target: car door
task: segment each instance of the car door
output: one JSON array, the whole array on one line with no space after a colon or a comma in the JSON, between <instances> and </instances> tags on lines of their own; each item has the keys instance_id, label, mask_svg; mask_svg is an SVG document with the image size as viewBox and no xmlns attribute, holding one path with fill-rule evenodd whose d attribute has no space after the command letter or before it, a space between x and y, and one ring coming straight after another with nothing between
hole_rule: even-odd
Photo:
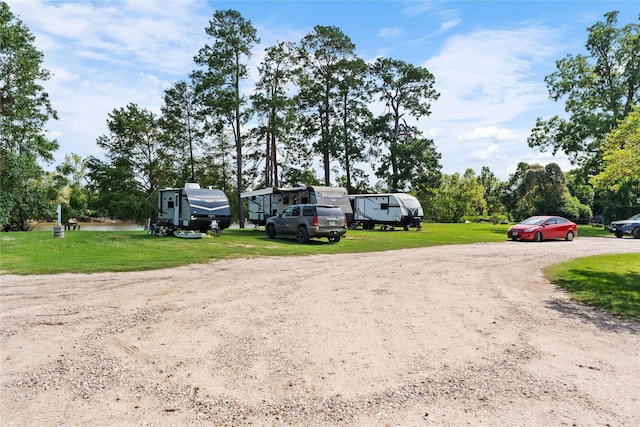
<instances>
[{"instance_id":1,"label":"car door","mask_svg":"<svg viewBox=\"0 0 640 427\"><path fill-rule=\"evenodd\" d=\"M546 239L555 239L557 236L556 222L554 218L549 218L543 223L544 227L543 232L545 240Z\"/></svg>"},{"instance_id":2,"label":"car door","mask_svg":"<svg viewBox=\"0 0 640 427\"><path fill-rule=\"evenodd\" d=\"M570 222L562 218L556 218L556 222L557 238L565 238L567 234L570 229Z\"/></svg>"},{"instance_id":3,"label":"car door","mask_svg":"<svg viewBox=\"0 0 640 427\"><path fill-rule=\"evenodd\" d=\"M289 234L295 234L297 231L297 227L299 222L300 210L300 206L294 205L291 210L290 215L287 219L286 224L286 232Z\"/></svg>"},{"instance_id":4,"label":"car door","mask_svg":"<svg viewBox=\"0 0 640 427\"><path fill-rule=\"evenodd\" d=\"M274 222L276 227L276 233L281 234L289 234L289 224L291 220L292 210L293 212L293 206L288 206L278 215Z\"/></svg>"}]
</instances>

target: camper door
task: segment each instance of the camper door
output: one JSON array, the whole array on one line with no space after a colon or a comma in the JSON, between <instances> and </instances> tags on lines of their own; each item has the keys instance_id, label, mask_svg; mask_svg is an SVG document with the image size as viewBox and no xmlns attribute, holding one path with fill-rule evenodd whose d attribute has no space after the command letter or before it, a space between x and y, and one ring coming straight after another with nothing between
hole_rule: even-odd
<instances>
[{"instance_id":1,"label":"camper door","mask_svg":"<svg viewBox=\"0 0 640 427\"><path fill-rule=\"evenodd\" d=\"M165 192L162 192L162 218L166 221L170 221L176 226L180 224L180 192L178 191L176 192L169 191Z\"/></svg>"}]
</instances>

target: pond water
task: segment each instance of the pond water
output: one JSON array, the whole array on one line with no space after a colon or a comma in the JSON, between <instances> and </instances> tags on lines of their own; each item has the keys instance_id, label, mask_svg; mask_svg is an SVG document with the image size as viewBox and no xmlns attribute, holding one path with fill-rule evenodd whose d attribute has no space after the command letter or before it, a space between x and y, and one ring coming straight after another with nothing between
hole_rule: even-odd
<instances>
[{"instance_id":1,"label":"pond water","mask_svg":"<svg viewBox=\"0 0 640 427\"><path fill-rule=\"evenodd\" d=\"M80 227L79 231L142 231L146 228L134 222L106 222L102 223L98 222L79 222ZM35 231L50 231L58 224L55 222L41 222L32 229ZM71 230L64 230L67 231L74 231L72 227Z\"/></svg>"}]
</instances>

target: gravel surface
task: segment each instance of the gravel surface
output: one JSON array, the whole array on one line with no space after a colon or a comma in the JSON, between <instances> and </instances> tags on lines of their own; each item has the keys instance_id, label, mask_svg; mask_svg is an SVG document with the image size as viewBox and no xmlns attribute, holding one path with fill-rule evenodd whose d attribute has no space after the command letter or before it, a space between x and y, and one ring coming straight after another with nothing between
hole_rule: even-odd
<instances>
[{"instance_id":1,"label":"gravel surface","mask_svg":"<svg viewBox=\"0 0 640 427\"><path fill-rule=\"evenodd\" d=\"M0 275L0 420L2 426L146 425L273 425L328 426L519 425L640 426L640 323L624 323L604 313L571 302L566 294L543 278L542 267L564 260L601 253L640 252L640 240L602 237L537 243L510 242L438 247L364 254L230 260L150 272L36 276Z\"/></svg>"}]
</instances>

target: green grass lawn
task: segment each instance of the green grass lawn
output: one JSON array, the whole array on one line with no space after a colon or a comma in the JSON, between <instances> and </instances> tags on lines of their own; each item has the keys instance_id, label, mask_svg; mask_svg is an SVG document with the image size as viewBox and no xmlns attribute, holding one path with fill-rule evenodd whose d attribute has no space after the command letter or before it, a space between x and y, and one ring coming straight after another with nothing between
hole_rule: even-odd
<instances>
[{"instance_id":1,"label":"green grass lawn","mask_svg":"<svg viewBox=\"0 0 640 427\"><path fill-rule=\"evenodd\" d=\"M604 309L621 317L633 320L640 320L640 253L633 254L603 255L580 258L554 265L545 269L545 275L552 281L571 293L572 298L582 303Z\"/></svg>"},{"instance_id":2,"label":"green grass lawn","mask_svg":"<svg viewBox=\"0 0 640 427\"><path fill-rule=\"evenodd\" d=\"M338 244L331 244L326 239L318 240L314 239L307 245L297 244L294 239L268 239L263 229L228 229L219 237L208 236L204 239L192 240L154 236L142 231L66 231L63 238L53 238L51 231L13 232L0 234L0 270L11 274L54 274L67 272L84 273L111 271L134 271L165 268L194 263L205 263L212 260L245 257L308 255L322 253L355 253L439 245L505 241L509 225L475 224L424 224L422 231L412 231L350 230ZM594 235L607 234L605 230L589 227L580 228L579 235Z\"/></svg>"},{"instance_id":3,"label":"green grass lawn","mask_svg":"<svg viewBox=\"0 0 640 427\"><path fill-rule=\"evenodd\" d=\"M508 226L484 224L425 224L422 231L412 231L349 230L346 236L337 244L331 244L325 239L314 239L307 245L297 244L294 239L268 239L263 229L228 229L220 236L194 240L154 236L141 231L66 231L63 238L53 238L51 231L14 232L0 234L0 270L14 274L53 274L66 272L87 273L110 271L133 271L165 268L194 263L203 263L219 259L246 257L305 255L323 253L356 253L449 244L504 241Z\"/></svg>"}]
</instances>

